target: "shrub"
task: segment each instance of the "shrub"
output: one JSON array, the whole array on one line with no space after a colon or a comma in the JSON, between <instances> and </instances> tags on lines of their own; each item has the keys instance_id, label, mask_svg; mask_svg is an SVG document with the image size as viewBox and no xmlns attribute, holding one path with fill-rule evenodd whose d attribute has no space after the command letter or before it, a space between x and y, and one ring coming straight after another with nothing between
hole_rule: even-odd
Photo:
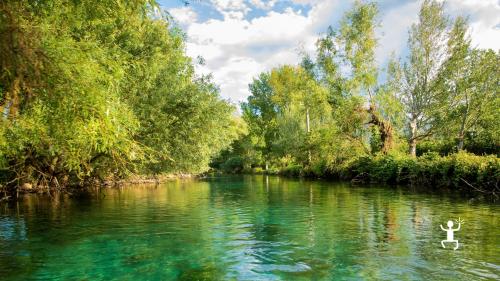
<instances>
[{"instance_id":1,"label":"shrub","mask_svg":"<svg viewBox=\"0 0 500 281\"><path fill-rule=\"evenodd\" d=\"M290 164L280 171L280 174L286 176L300 176L302 173L303 169L302 165L296 164Z\"/></svg>"},{"instance_id":2,"label":"shrub","mask_svg":"<svg viewBox=\"0 0 500 281\"><path fill-rule=\"evenodd\" d=\"M243 171L244 158L243 160L243 158L239 156L235 156L228 159L223 163L222 163L220 167L221 167L222 171L227 172L239 172Z\"/></svg>"},{"instance_id":3,"label":"shrub","mask_svg":"<svg viewBox=\"0 0 500 281\"><path fill-rule=\"evenodd\" d=\"M412 158L405 155L382 155L361 157L352 162L346 169L344 173L348 178L365 181L394 184L411 184L431 186L462 188L472 191L481 191L490 193L494 192L500 179L500 160L495 155L485 156L480 156L464 152L455 153L448 156L441 156L436 152L428 152L417 158Z\"/></svg>"},{"instance_id":4,"label":"shrub","mask_svg":"<svg viewBox=\"0 0 500 281\"><path fill-rule=\"evenodd\" d=\"M256 167L252 168L252 173L255 174L263 174L264 172L264 170L260 167Z\"/></svg>"}]
</instances>

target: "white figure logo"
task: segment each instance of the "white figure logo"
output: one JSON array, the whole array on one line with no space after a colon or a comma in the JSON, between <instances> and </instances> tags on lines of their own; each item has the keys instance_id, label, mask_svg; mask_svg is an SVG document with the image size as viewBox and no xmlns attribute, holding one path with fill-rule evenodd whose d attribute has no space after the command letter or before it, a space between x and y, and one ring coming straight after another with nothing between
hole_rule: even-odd
<instances>
[{"instance_id":1,"label":"white figure logo","mask_svg":"<svg viewBox=\"0 0 500 281\"><path fill-rule=\"evenodd\" d=\"M446 240L442 240L441 243L442 247L445 248L444 242L447 242L456 243L456 245L454 248L455 251L459 246L458 240L454 240L454 231L456 231L460 230L462 220L459 218L458 222L457 220L458 225L459 226L455 229L452 228L454 224L451 220L447 222L447 224L448 228L446 230L441 224L440 226L442 230L447 232L447 238Z\"/></svg>"}]
</instances>

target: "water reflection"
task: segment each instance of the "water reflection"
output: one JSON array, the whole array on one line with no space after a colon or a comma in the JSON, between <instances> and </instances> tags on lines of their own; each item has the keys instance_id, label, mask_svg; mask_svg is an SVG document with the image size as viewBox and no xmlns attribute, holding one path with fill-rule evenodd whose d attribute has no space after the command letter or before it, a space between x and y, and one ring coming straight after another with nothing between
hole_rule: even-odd
<instances>
[{"instance_id":1,"label":"water reflection","mask_svg":"<svg viewBox=\"0 0 500 281\"><path fill-rule=\"evenodd\" d=\"M499 279L499 254L498 205L473 204L437 195L416 194L396 189L351 187L345 184L284 179L276 177L255 177L232 177L212 179L204 181L175 181L159 186L137 186L108 189L75 199L65 196L50 199L30 195L16 204L2 207L0 214L0 273L6 280L65 279L107 280L111 279L164 280L279 280L410 279L457 279L462 280ZM462 248L455 252L441 249L439 243L443 236L438 225L460 215L466 222L458 235Z\"/></svg>"}]
</instances>

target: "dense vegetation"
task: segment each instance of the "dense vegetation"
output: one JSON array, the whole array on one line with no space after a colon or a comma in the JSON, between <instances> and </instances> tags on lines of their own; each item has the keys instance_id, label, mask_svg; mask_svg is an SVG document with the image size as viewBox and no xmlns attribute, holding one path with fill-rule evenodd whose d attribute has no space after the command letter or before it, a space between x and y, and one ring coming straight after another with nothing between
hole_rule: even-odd
<instances>
[{"instance_id":1,"label":"dense vegetation","mask_svg":"<svg viewBox=\"0 0 500 281\"><path fill-rule=\"evenodd\" d=\"M500 163L498 158L500 143L500 98L498 94L500 53L496 50L485 50L472 47L466 18L460 17L452 19L443 13L443 5L440 1L426 0L421 6L418 23L412 25L409 31L407 57L401 58L393 57L382 70L375 60L377 18L378 10L374 3L356 2L353 7L343 18L338 29L331 28L318 40L316 57L305 56L299 65L284 65L261 74L249 85L251 96L241 105L242 115L248 126L248 134L234 142L231 147L212 163L213 167L229 171L261 171L320 176L332 176L360 181L438 185L452 187L465 187L491 193L499 191ZM379 79L379 75L384 75L385 79Z\"/></svg>"},{"instance_id":2,"label":"dense vegetation","mask_svg":"<svg viewBox=\"0 0 500 281\"><path fill-rule=\"evenodd\" d=\"M32 187L59 187L123 178L129 175L155 175L173 173L201 173L212 167L232 172L257 171L298 175L328 176L359 181L452 186L462 186L491 193L497 192L500 178L500 144L499 51L479 49L472 46L466 17L452 19L443 12L443 3L431 0L423 1L418 22L410 27L408 40L408 54L403 58L394 57L382 68L375 59L376 29L379 25L377 4L358 1L344 17L337 29L329 28L318 41L315 57L304 55L299 65L283 65L261 74L249 85L250 97L241 106L242 118L235 117L235 107L220 98L217 86L206 76L196 76L191 58L185 56L184 35L160 10L154 0L115 1L31 0L7 0L0 3L0 182L1 188Z\"/></svg>"},{"instance_id":3,"label":"dense vegetation","mask_svg":"<svg viewBox=\"0 0 500 281\"><path fill-rule=\"evenodd\" d=\"M154 175L165 173L197 173L207 170L210 159L236 138L240 127L234 117L235 108L219 97L218 88L210 81L210 77L199 77L194 74L193 63L185 54L183 33L169 23L168 17L162 14L154 1L140 0L124 1L104 0L75 1L71 0L3 0L0 4L0 185L4 187L30 186L35 187L61 187L112 178L120 178L131 174Z\"/></svg>"}]
</instances>

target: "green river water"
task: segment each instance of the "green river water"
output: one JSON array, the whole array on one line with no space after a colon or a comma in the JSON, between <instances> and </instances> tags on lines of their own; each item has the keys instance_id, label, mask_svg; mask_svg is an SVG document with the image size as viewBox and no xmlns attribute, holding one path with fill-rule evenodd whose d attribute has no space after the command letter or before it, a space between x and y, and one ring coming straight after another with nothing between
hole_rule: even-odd
<instances>
[{"instance_id":1,"label":"green river water","mask_svg":"<svg viewBox=\"0 0 500 281\"><path fill-rule=\"evenodd\" d=\"M298 180L261 176L235 176L196 180L177 180L156 186L131 186L106 189L76 198L63 195L52 197L29 195L16 202L0 204L0 280L301 280L500 280L500 205L482 203L440 194L413 192L407 188L367 187L354 187L347 183ZM460 247L455 252L449 243L444 250L439 242L447 237L439 225L460 217L465 221L455 235Z\"/></svg>"}]
</instances>

